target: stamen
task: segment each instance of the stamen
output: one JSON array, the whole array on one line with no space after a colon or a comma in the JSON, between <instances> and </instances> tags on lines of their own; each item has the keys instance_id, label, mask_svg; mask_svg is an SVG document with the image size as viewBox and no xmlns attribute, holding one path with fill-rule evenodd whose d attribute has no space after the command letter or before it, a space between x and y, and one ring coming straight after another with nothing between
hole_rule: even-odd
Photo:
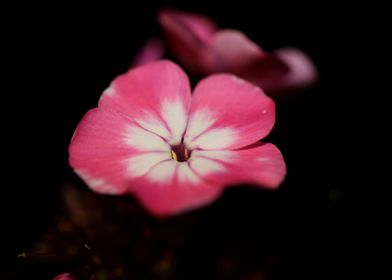
<instances>
[{"instance_id":1,"label":"stamen","mask_svg":"<svg viewBox=\"0 0 392 280\"><path fill-rule=\"evenodd\" d=\"M172 146L171 155L172 159L177 160L175 161L183 162L188 160L190 156L190 151L186 148L184 144L181 143L181 144L174 146Z\"/></svg>"},{"instance_id":2,"label":"stamen","mask_svg":"<svg viewBox=\"0 0 392 280\"><path fill-rule=\"evenodd\" d=\"M172 150L171 151L171 155L172 159L176 160L177 161L178 161L176 153Z\"/></svg>"}]
</instances>

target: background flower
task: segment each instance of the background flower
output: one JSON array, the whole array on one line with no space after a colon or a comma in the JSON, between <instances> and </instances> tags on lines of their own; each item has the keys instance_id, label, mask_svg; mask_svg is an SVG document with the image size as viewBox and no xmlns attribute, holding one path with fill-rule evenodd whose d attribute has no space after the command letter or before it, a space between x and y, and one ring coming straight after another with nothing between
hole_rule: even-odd
<instances>
[{"instance_id":1,"label":"background flower","mask_svg":"<svg viewBox=\"0 0 392 280\"><path fill-rule=\"evenodd\" d=\"M229 72L237 75L260 86L269 94L274 95L286 91L309 86L315 82L317 75L317 70L305 53L295 48L281 48L270 54L264 51L241 31L229 29L218 30L213 21L200 15L172 10L162 10L159 14L159 21L166 35L169 44L173 52L186 67L199 75L205 75L218 72Z\"/></svg>"}]
</instances>

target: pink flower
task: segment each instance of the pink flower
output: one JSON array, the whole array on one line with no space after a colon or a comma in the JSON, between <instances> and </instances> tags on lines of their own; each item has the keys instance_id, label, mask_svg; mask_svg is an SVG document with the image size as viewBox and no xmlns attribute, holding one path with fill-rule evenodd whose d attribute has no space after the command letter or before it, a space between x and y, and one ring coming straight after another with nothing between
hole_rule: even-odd
<instances>
[{"instance_id":1,"label":"pink flower","mask_svg":"<svg viewBox=\"0 0 392 280\"><path fill-rule=\"evenodd\" d=\"M52 279L55 280L74 280L74 279L71 275L70 273L65 273L61 274L57 276L54 278Z\"/></svg>"},{"instance_id":2,"label":"pink flower","mask_svg":"<svg viewBox=\"0 0 392 280\"><path fill-rule=\"evenodd\" d=\"M282 48L271 54L265 52L242 32L237 30L218 30L214 22L200 15L170 10L162 10L159 15L159 21L165 32L172 51L187 68L200 75L205 75L218 72L230 72L258 85L269 94L274 94L311 85L317 79L317 71L310 59L300 50L293 48Z\"/></svg>"},{"instance_id":3,"label":"pink flower","mask_svg":"<svg viewBox=\"0 0 392 280\"><path fill-rule=\"evenodd\" d=\"M189 81L185 73L175 63L163 60L132 69L126 73L117 77L103 93L99 101L98 107L87 112L76 129L69 148L70 164L91 189L99 193L110 194L134 193L143 205L152 213L158 215L175 214L207 204L215 200L221 193L225 186L246 183L257 184L269 189L277 188L285 176L285 163L279 150L271 144L257 142L268 134L273 127L275 116L275 103L257 87L232 75L226 74L212 75L199 82L192 96Z\"/></svg>"}]
</instances>

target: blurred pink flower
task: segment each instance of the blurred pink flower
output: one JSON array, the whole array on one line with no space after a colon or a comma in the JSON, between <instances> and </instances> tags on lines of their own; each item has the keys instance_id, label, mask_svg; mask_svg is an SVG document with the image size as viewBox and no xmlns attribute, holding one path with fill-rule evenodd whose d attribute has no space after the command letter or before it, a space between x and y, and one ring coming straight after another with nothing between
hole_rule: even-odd
<instances>
[{"instance_id":1,"label":"blurred pink flower","mask_svg":"<svg viewBox=\"0 0 392 280\"><path fill-rule=\"evenodd\" d=\"M54 278L52 279L55 280L74 280L74 279L71 275L70 273L65 273L61 274L57 276Z\"/></svg>"},{"instance_id":2,"label":"blurred pink flower","mask_svg":"<svg viewBox=\"0 0 392 280\"><path fill-rule=\"evenodd\" d=\"M140 66L160 59L163 57L164 51L164 46L160 39L154 38L149 40L148 40L136 55L134 60L132 64L132 67Z\"/></svg>"},{"instance_id":3,"label":"blurred pink flower","mask_svg":"<svg viewBox=\"0 0 392 280\"><path fill-rule=\"evenodd\" d=\"M285 48L279 49L272 53L266 53L243 33L237 30L218 30L214 22L207 18L200 15L171 10L164 10L159 13L158 19L166 35L169 44L173 52L188 69L199 75L206 75L219 72L230 72L258 85L269 94L275 94L294 89L306 87L314 83L317 77L317 70L309 58L300 50L293 48Z\"/></svg>"},{"instance_id":4,"label":"blurred pink flower","mask_svg":"<svg viewBox=\"0 0 392 280\"><path fill-rule=\"evenodd\" d=\"M99 101L98 107L87 112L76 129L69 148L70 164L76 172L93 191L106 194L116 194L133 193L150 212L156 215L164 215L175 214L207 204L215 200L221 193L225 186L243 183L250 183L273 189L278 187L285 175L286 170L283 158L278 148L271 144L256 142L268 135L274 124L275 114L275 103L257 87L230 74L218 74L209 76L198 83L192 96L188 78L181 68L169 61L162 60L132 69L126 73L117 77L103 93Z\"/></svg>"}]
</instances>

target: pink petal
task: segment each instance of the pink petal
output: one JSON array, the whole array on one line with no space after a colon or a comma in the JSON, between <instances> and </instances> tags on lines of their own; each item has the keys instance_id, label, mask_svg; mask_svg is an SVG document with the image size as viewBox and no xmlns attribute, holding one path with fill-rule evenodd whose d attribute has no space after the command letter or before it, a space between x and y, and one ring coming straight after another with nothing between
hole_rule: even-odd
<instances>
[{"instance_id":1,"label":"pink petal","mask_svg":"<svg viewBox=\"0 0 392 280\"><path fill-rule=\"evenodd\" d=\"M71 275L70 273L65 273L61 274L57 276L54 278L52 279L55 280L74 280L74 279Z\"/></svg>"},{"instance_id":2,"label":"pink petal","mask_svg":"<svg viewBox=\"0 0 392 280\"><path fill-rule=\"evenodd\" d=\"M252 41L242 32L235 30L222 30L215 34L212 47L215 55L215 65L214 72L227 71L239 76L259 86L270 95L282 90L287 90L292 88L302 77L296 72L300 72L308 66L300 69L302 60L292 52L290 53L283 52L283 55L271 55L263 52L261 48ZM294 69L295 73L291 73Z\"/></svg>"},{"instance_id":3,"label":"pink petal","mask_svg":"<svg viewBox=\"0 0 392 280\"><path fill-rule=\"evenodd\" d=\"M72 139L69 149L69 160L70 164L75 171L85 182L90 188L97 192L108 194L120 194L128 191L130 185L129 181L135 177L144 175L152 166L164 160L171 159L170 152L170 146L160 137L142 128L125 116L117 112L102 108L96 108L88 112L81 121L76 130Z\"/></svg>"},{"instance_id":4,"label":"pink petal","mask_svg":"<svg viewBox=\"0 0 392 280\"><path fill-rule=\"evenodd\" d=\"M255 60L247 66L242 68L233 69L233 72L246 79L260 86L267 94L276 96L276 95L303 87L309 86L317 80L317 72L316 68L310 59L300 50L292 48L285 48Z\"/></svg>"},{"instance_id":5,"label":"pink petal","mask_svg":"<svg viewBox=\"0 0 392 280\"><path fill-rule=\"evenodd\" d=\"M272 91L281 91L294 89L301 88L309 86L314 83L317 79L317 70L315 66L309 57L299 49L291 48L283 48L274 52L274 56L287 66L289 70L286 75L284 75L274 84L270 86Z\"/></svg>"},{"instance_id":6,"label":"pink petal","mask_svg":"<svg viewBox=\"0 0 392 280\"><path fill-rule=\"evenodd\" d=\"M279 93L309 86L317 80L317 72L316 68L308 56L298 49L290 48L279 49L272 54L263 53L261 49L240 32L236 31L219 31L214 39L214 49L216 60L215 72L222 71L228 71L258 85L269 95L275 95Z\"/></svg>"},{"instance_id":7,"label":"pink petal","mask_svg":"<svg viewBox=\"0 0 392 280\"><path fill-rule=\"evenodd\" d=\"M309 58L298 49L288 48L281 49L271 54L266 53L243 33L237 30L217 30L215 24L209 19L199 15L169 10L164 10L159 15L159 21L165 32L170 46L176 56L188 69L199 75L207 75L212 73L229 72L260 86L269 95L274 95L308 86L315 82L317 78L317 69Z\"/></svg>"},{"instance_id":8,"label":"pink petal","mask_svg":"<svg viewBox=\"0 0 392 280\"><path fill-rule=\"evenodd\" d=\"M164 10L159 13L158 18L160 24L165 32L169 45L176 56L191 70L200 74L205 74L211 71L213 64L213 58L210 46L213 36L216 30L215 24L209 19L199 15L171 10Z\"/></svg>"},{"instance_id":9,"label":"pink petal","mask_svg":"<svg viewBox=\"0 0 392 280\"><path fill-rule=\"evenodd\" d=\"M189 81L182 69L170 61L162 60L145 65L131 70L115 79L112 83L109 88L105 90L99 102L99 107L113 109L122 113L131 118L142 127L159 135L172 144L178 144L185 130L191 98L191 94Z\"/></svg>"},{"instance_id":10,"label":"pink petal","mask_svg":"<svg viewBox=\"0 0 392 280\"><path fill-rule=\"evenodd\" d=\"M230 72L234 74L240 74L256 61L264 58L266 55L261 48L248 38L243 32L236 30L221 30L214 35L213 42L211 47L214 53L216 59L214 72L222 72L220 71Z\"/></svg>"},{"instance_id":11,"label":"pink petal","mask_svg":"<svg viewBox=\"0 0 392 280\"><path fill-rule=\"evenodd\" d=\"M286 173L286 166L283 158L278 148L271 144L266 144L258 143L249 147L238 150L228 151L193 151L191 158L190 165L193 170L208 181L230 185L245 183L255 184L267 188L276 188L280 185L284 178Z\"/></svg>"},{"instance_id":12,"label":"pink petal","mask_svg":"<svg viewBox=\"0 0 392 280\"><path fill-rule=\"evenodd\" d=\"M162 41L158 39L153 38L146 42L146 43L136 56L132 64L132 67L140 66L148 63L153 62L162 58L164 53L164 47Z\"/></svg>"},{"instance_id":13,"label":"pink petal","mask_svg":"<svg viewBox=\"0 0 392 280\"><path fill-rule=\"evenodd\" d=\"M184 142L190 149L237 149L251 144L265 137L273 127L275 118L275 103L268 97L257 87L235 76L227 74L217 74L210 76L203 80L196 86L192 100L192 104L190 116L186 132L184 136Z\"/></svg>"},{"instance_id":14,"label":"pink petal","mask_svg":"<svg viewBox=\"0 0 392 280\"><path fill-rule=\"evenodd\" d=\"M158 17L159 22L165 27L168 25L175 25L175 28L182 28L184 32L189 32L194 36L196 40L207 43L210 41L213 34L216 30L216 26L214 22L208 18L197 14L167 9L160 11Z\"/></svg>"},{"instance_id":15,"label":"pink petal","mask_svg":"<svg viewBox=\"0 0 392 280\"><path fill-rule=\"evenodd\" d=\"M155 166L144 176L132 181L133 189L136 195L143 205L152 213L159 216L164 216L174 214L178 214L210 203L216 199L222 191L221 184L215 184L207 182L193 172L190 168L187 162L179 162L172 160L159 163Z\"/></svg>"}]
</instances>

